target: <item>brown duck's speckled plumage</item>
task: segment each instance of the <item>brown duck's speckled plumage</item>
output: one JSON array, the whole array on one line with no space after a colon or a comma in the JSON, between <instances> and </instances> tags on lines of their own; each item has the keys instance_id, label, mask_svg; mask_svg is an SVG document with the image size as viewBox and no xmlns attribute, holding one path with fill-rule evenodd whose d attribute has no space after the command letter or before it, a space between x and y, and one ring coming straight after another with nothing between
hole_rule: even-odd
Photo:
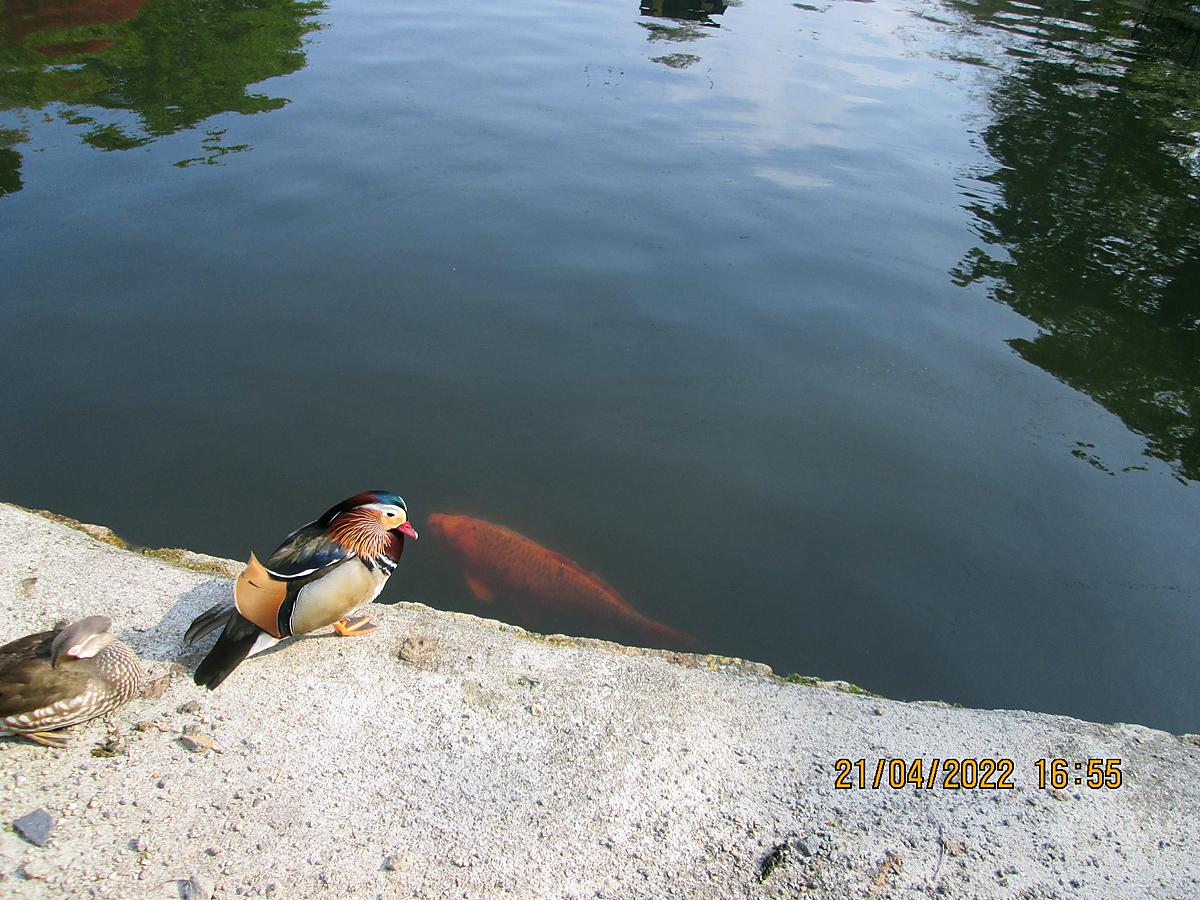
<instances>
[{"instance_id":1,"label":"brown duck's speckled plumage","mask_svg":"<svg viewBox=\"0 0 1200 900\"><path fill-rule=\"evenodd\" d=\"M51 661L51 646L62 629L29 635L0 647L0 735L22 734L27 736L75 725L112 711L139 693L144 683L144 672L136 655L128 645L115 638L93 656L84 658L62 657L55 667Z\"/></svg>"}]
</instances>

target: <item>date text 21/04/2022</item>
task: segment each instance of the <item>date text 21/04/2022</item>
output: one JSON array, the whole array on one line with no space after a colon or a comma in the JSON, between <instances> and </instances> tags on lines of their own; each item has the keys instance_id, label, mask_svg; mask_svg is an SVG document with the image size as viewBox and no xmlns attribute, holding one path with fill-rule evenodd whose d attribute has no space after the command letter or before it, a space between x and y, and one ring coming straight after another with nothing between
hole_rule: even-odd
<instances>
[{"instance_id":1,"label":"date text 21/04/2022","mask_svg":"<svg viewBox=\"0 0 1200 900\"><path fill-rule=\"evenodd\" d=\"M934 758L927 759L878 759L872 763L865 758L836 760L834 786L842 790L890 788L898 790L910 787L922 789L1011 790L1015 788L1016 762L1011 758ZM1096 789L1115 789L1121 787L1123 780L1120 758L1092 759L1076 762L1061 758L1039 758L1033 764L1039 789L1065 789L1071 785Z\"/></svg>"}]
</instances>

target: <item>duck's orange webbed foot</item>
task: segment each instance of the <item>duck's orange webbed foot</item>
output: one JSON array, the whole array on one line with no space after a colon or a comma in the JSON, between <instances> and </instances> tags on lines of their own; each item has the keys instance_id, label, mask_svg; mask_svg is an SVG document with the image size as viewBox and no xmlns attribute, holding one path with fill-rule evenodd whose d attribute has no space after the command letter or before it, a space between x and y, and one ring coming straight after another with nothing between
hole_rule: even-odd
<instances>
[{"instance_id":1,"label":"duck's orange webbed foot","mask_svg":"<svg viewBox=\"0 0 1200 900\"><path fill-rule=\"evenodd\" d=\"M369 617L365 616L345 617L332 624L336 633L342 636L354 636L368 634L377 629L376 625L370 622Z\"/></svg>"}]
</instances>

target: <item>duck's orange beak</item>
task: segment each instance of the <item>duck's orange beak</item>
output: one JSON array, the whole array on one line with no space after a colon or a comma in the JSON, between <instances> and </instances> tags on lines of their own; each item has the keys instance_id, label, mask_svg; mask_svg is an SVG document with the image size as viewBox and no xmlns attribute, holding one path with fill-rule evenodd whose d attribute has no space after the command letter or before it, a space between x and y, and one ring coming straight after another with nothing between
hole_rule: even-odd
<instances>
[{"instance_id":1,"label":"duck's orange beak","mask_svg":"<svg viewBox=\"0 0 1200 900\"><path fill-rule=\"evenodd\" d=\"M393 529L405 535L414 539L418 539L418 534L410 522L407 521L395 529Z\"/></svg>"}]
</instances>

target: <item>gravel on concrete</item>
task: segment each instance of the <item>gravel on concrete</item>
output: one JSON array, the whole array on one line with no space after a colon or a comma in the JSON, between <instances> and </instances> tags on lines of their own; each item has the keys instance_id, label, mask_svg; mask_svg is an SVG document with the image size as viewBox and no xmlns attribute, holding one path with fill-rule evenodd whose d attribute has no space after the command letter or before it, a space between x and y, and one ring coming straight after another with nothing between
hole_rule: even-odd
<instances>
[{"instance_id":1,"label":"gravel on concrete","mask_svg":"<svg viewBox=\"0 0 1200 900\"><path fill-rule=\"evenodd\" d=\"M243 665L214 693L196 687L188 676L201 654L180 644L190 618L229 592L238 564L190 553L121 550L112 534L0 504L0 641L100 612L145 658L162 692L73 730L70 746L58 752L12 737L0 744L0 895L26 897L803 897L1200 897L1200 740L1135 725L1102 725L1031 712L975 710L874 698L823 684L788 684L760 665L719 658L632 650L601 642L536 636L508 625L410 603L370 609L380 630L362 638L318 636L294 640ZM835 789L836 759L863 759L870 781L878 759L1013 758L1012 790ZM1038 789L1035 759L1120 759L1121 788ZM10 823L41 808L55 820L46 847L33 846ZM403 593L403 565L391 590Z\"/></svg>"}]
</instances>

